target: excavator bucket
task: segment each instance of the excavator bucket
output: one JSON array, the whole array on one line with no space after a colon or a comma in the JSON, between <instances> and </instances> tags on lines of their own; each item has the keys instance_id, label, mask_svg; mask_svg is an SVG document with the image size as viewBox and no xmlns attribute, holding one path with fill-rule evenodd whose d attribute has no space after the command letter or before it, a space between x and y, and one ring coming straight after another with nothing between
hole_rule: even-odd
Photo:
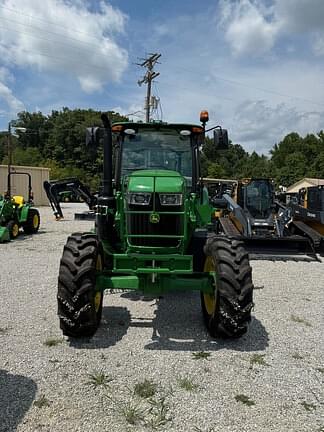
<instances>
[{"instance_id":1,"label":"excavator bucket","mask_svg":"<svg viewBox=\"0 0 324 432\"><path fill-rule=\"evenodd\" d=\"M0 226L0 243L7 242L5 241L10 241L10 238L9 231L6 227Z\"/></svg>"}]
</instances>

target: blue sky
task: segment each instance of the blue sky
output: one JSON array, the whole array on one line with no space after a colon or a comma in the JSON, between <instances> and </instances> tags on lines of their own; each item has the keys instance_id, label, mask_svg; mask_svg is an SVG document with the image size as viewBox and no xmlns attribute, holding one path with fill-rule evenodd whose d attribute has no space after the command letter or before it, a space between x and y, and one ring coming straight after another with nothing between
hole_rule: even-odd
<instances>
[{"instance_id":1,"label":"blue sky","mask_svg":"<svg viewBox=\"0 0 324 432\"><path fill-rule=\"evenodd\" d=\"M155 118L177 122L197 122L200 110L207 109L210 114L210 125L220 124L227 128L232 141L242 144L246 150L267 153L287 132L296 131L303 135L310 132L317 132L324 128L324 0L205 0L205 2L160 0L88 0L0 0L0 130L6 129L8 123L21 110L49 112L64 106L118 111L124 114L136 112L134 119L141 119L146 88L136 85L145 70L134 64L151 52L161 52L161 64L155 65L160 74L153 87L154 94L160 98L162 110L158 110Z\"/></svg>"}]
</instances>

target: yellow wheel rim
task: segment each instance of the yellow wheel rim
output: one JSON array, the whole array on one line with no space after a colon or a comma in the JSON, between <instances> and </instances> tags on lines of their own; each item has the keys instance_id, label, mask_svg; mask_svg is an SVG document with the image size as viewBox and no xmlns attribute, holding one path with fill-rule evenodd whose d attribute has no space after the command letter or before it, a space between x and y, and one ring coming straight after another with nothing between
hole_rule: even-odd
<instances>
[{"instance_id":1,"label":"yellow wheel rim","mask_svg":"<svg viewBox=\"0 0 324 432\"><path fill-rule=\"evenodd\" d=\"M204 300L204 304L208 315L213 315L215 311L216 307L216 300L215 293L211 294L205 293L203 295ZM214 267L214 263L212 257L207 257L205 263L204 268L204 272L214 272L215 268Z\"/></svg>"},{"instance_id":2,"label":"yellow wheel rim","mask_svg":"<svg viewBox=\"0 0 324 432\"><path fill-rule=\"evenodd\" d=\"M39 222L39 217L36 213L33 217L33 226L35 229L38 228Z\"/></svg>"},{"instance_id":3,"label":"yellow wheel rim","mask_svg":"<svg viewBox=\"0 0 324 432\"><path fill-rule=\"evenodd\" d=\"M94 298L95 310L97 314L100 308L102 297L103 295L101 291L97 291ZM101 271L102 269L102 258L100 254L98 254L96 264L96 269L97 271Z\"/></svg>"},{"instance_id":4,"label":"yellow wheel rim","mask_svg":"<svg viewBox=\"0 0 324 432\"><path fill-rule=\"evenodd\" d=\"M12 227L12 235L14 238L18 236L19 231L19 227L18 224L15 223Z\"/></svg>"}]
</instances>

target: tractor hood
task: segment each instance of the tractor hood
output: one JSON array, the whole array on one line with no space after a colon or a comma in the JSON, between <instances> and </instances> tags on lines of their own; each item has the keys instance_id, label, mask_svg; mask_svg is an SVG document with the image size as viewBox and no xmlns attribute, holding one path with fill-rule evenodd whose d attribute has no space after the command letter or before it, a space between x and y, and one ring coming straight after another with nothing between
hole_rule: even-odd
<instances>
[{"instance_id":1,"label":"tractor hood","mask_svg":"<svg viewBox=\"0 0 324 432\"><path fill-rule=\"evenodd\" d=\"M169 170L139 170L129 175L128 190L130 192L146 192L151 193L155 192L176 193L182 193L184 190L185 180L178 172Z\"/></svg>"}]
</instances>

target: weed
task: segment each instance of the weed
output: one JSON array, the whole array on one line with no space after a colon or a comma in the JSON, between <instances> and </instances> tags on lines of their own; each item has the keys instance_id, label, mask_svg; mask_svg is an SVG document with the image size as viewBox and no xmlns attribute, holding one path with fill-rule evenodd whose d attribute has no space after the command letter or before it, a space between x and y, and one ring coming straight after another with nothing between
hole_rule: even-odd
<instances>
[{"instance_id":1,"label":"weed","mask_svg":"<svg viewBox=\"0 0 324 432\"><path fill-rule=\"evenodd\" d=\"M34 406L38 408L49 407L50 405L50 401L44 396L46 395L41 395L39 399L34 401Z\"/></svg>"},{"instance_id":2,"label":"weed","mask_svg":"<svg viewBox=\"0 0 324 432\"><path fill-rule=\"evenodd\" d=\"M157 384L150 380L145 379L143 382L136 383L134 387L134 394L141 397L142 398L150 398L154 396L157 390Z\"/></svg>"},{"instance_id":3,"label":"weed","mask_svg":"<svg viewBox=\"0 0 324 432\"><path fill-rule=\"evenodd\" d=\"M321 373L324 373L324 368L319 367L315 369Z\"/></svg>"},{"instance_id":4,"label":"weed","mask_svg":"<svg viewBox=\"0 0 324 432\"><path fill-rule=\"evenodd\" d=\"M89 379L87 383L88 384L95 388L100 386L107 387L107 386L113 379L110 375L106 375L103 371L96 371L88 375Z\"/></svg>"},{"instance_id":5,"label":"weed","mask_svg":"<svg viewBox=\"0 0 324 432\"><path fill-rule=\"evenodd\" d=\"M192 379L184 377L185 378L182 378L178 379L178 383L180 387L181 388L188 391L195 391L198 387L198 385L194 383Z\"/></svg>"},{"instance_id":6,"label":"weed","mask_svg":"<svg viewBox=\"0 0 324 432\"><path fill-rule=\"evenodd\" d=\"M209 352L199 351L201 352L194 352L193 351L192 356L194 360L203 359L208 359L210 357L211 353Z\"/></svg>"},{"instance_id":7,"label":"weed","mask_svg":"<svg viewBox=\"0 0 324 432\"><path fill-rule=\"evenodd\" d=\"M204 367L203 370L205 373L210 373L211 372L211 368L207 367Z\"/></svg>"},{"instance_id":8,"label":"weed","mask_svg":"<svg viewBox=\"0 0 324 432\"><path fill-rule=\"evenodd\" d=\"M136 403L136 405L134 402L130 401L131 402L127 402L121 409L121 412L125 419L127 423L131 424L132 425L136 425L142 422L144 422L145 418L145 413L143 409Z\"/></svg>"},{"instance_id":9,"label":"weed","mask_svg":"<svg viewBox=\"0 0 324 432\"><path fill-rule=\"evenodd\" d=\"M207 429L202 429L196 426L195 425L194 430L197 432L215 432L215 428L213 427L211 427Z\"/></svg>"},{"instance_id":10,"label":"weed","mask_svg":"<svg viewBox=\"0 0 324 432\"><path fill-rule=\"evenodd\" d=\"M56 346L64 341L62 340L64 339L58 338L48 338L43 344L48 347L51 347Z\"/></svg>"},{"instance_id":11,"label":"weed","mask_svg":"<svg viewBox=\"0 0 324 432\"><path fill-rule=\"evenodd\" d=\"M238 402L240 402L248 406L252 406L256 403L247 396L243 394L240 394L235 396L235 400Z\"/></svg>"},{"instance_id":12,"label":"weed","mask_svg":"<svg viewBox=\"0 0 324 432\"><path fill-rule=\"evenodd\" d=\"M4 334L8 333L9 329L9 327L0 327L0 334Z\"/></svg>"},{"instance_id":13,"label":"weed","mask_svg":"<svg viewBox=\"0 0 324 432\"><path fill-rule=\"evenodd\" d=\"M298 352L296 352L292 354L292 358L299 360L303 359L303 355L302 357Z\"/></svg>"},{"instance_id":14,"label":"weed","mask_svg":"<svg viewBox=\"0 0 324 432\"><path fill-rule=\"evenodd\" d=\"M61 362L57 359L49 359L49 362L53 364Z\"/></svg>"},{"instance_id":15,"label":"weed","mask_svg":"<svg viewBox=\"0 0 324 432\"><path fill-rule=\"evenodd\" d=\"M164 396L157 399L149 399L148 401L151 407L148 412L151 417L146 421L146 425L151 427L153 430L165 425L168 422L172 421L172 417L168 414L170 409L169 406L166 402L166 397Z\"/></svg>"},{"instance_id":16,"label":"weed","mask_svg":"<svg viewBox=\"0 0 324 432\"><path fill-rule=\"evenodd\" d=\"M250 367L252 370L253 366L254 365L267 366L271 366L265 361L264 357L266 356L263 354L256 354L258 353L254 354L250 357Z\"/></svg>"},{"instance_id":17,"label":"weed","mask_svg":"<svg viewBox=\"0 0 324 432\"><path fill-rule=\"evenodd\" d=\"M316 405L312 404L313 403L308 403L305 401L304 400L301 404L305 409L305 410L309 412L315 410L316 410Z\"/></svg>"},{"instance_id":18,"label":"weed","mask_svg":"<svg viewBox=\"0 0 324 432\"><path fill-rule=\"evenodd\" d=\"M291 320L294 322L304 324L305 326L312 327L312 324L308 321L303 318L300 317L295 315L291 315Z\"/></svg>"},{"instance_id":19,"label":"weed","mask_svg":"<svg viewBox=\"0 0 324 432\"><path fill-rule=\"evenodd\" d=\"M264 289L264 285L260 285L258 286L254 286L254 288L252 289L256 290L260 290Z\"/></svg>"}]
</instances>

